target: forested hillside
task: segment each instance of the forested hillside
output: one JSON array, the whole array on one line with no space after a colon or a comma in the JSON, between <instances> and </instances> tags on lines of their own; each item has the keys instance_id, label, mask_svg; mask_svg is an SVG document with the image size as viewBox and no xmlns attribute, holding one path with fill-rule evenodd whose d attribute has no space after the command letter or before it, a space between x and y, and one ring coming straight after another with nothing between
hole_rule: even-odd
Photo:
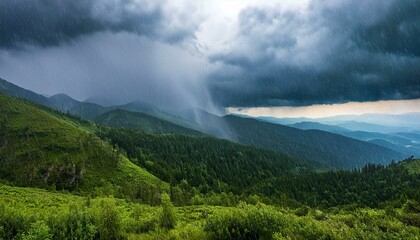
<instances>
[{"instance_id":1,"label":"forested hillside","mask_svg":"<svg viewBox=\"0 0 420 240\"><path fill-rule=\"evenodd\" d=\"M238 144L225 140L208 137L198 137L182 135L153 135L140 132L121 129L115 129L103 128L99 135L104 139L108 139L113 144L127 151L127 155L136 163L145 168L150 172L168 182L178 184L183 180L187 180L190 185L199 188L204 194L210 191L223 192L232 191L239 194L253 185L271 178L292 174L301 174L314 171L322 166L271 151Z\"/></svg>"},{"instance_id":2,"label":"forested hillside","mask_svg":"<svg viewBox=\"0 0 420 240\"><path fill-rule=\"evenodd\" d=\"M364 207L376 207L389 201L402 201L420 198L420 193L417 189L420 185L419 175L411 173L407 165L417 169L419 160L406 160L398 165L394 163L386 167L382 165L369 164L361 169L332 171L323 171L321 166L316 167L308 162L261 149L243 146L226 141L204 137L200 137L169 135L152 135L139 132L120 129L102 129L100 136L121 147L133 161L167 182L171 182L173 186L178 185L182 190L187 191L193 187L198 190L188 196L200 193L204 196L211 192L222 193L246 194L251 195L255 194L266 197L268 202L296 206L303 204L315 207L326 208L336 206L352 205ZM183 204L189 202L184 199Z\"/></svg>"},{"instance_id":3,"label":"forested hillside","mask_svg":"<svg viewBox=\"0 0 420 240\"><path fill-rule=\"evenodd\" d=\"M30 103L0 94L0 178L18 186L27 186L80 192L86 194L98 194L102 191L107 191L118 196L124 196L144 198L151 190L168 186L162 181L146 171L133 164L117 150L110 145L104 142L91 132L95 127L92 123L80 120Z\"/></svg>"}]
</instances>

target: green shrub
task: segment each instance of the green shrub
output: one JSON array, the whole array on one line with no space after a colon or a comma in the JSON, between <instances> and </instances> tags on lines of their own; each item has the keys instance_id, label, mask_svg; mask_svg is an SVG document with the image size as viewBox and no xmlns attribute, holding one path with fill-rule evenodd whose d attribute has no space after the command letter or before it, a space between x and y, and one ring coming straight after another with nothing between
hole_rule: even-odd
<instances>
[{"instance_id":1,"label":"green shrub","mask_svg":"<svg viewBox=\"0 0 420 240\"><path fill-rule=\"evenodd\" d=\"M414 200L408 200L403 206L403 211L406 213L420 213L420 206L419 202L418 202Z\"/></svg>"},{"instance_id":2,"label":"green shrub","mask_svg":"<svg viewBox=\"0 0 420 240\"><path fill-rule=\"evenodd\" d=\"M89 240L94 239L97 235L97 228L94 224L94 218L88 214L87 210L84 209L77 206L70 206L69 212L66 218L66 225L65 234L67 239Z\"/></svg>"},{"instance_id":3,"label":"green shrub","mask_svg":"<svg viewBox=\"0 0 420 240\"><path fill-rule=\"evenodd\" d=\"M20 212L14 209L8 208L7 209L4 205L0 205L0 239L12 239L14 238L18 235L24 232L28 229L29 224L28 220L29 216L25 216Z\"/></svg>"},{"instance_id":4,"label":"green shrub","mask_svg":"<svg viewBox=\"0 0 420 240\"><path fill-rule=\"evenodd\" d=\"M141 233L149 232L155 230L157 228L158 224L158 220L155 218L151 218L153 219L140 220L138 227L136 232Z\"/></svg>"},{"instance_id":5,"label":"green shrub","mask_svg":"<svg viewBox=\"0 0 420 240\"><path fill-rule=\"evenodd\" d=\"M175 211L173 206L170 200L170 196L168 194L164 193L163 193L161 197L162 205L162 211L160 219L160 226L165 229L170 229L174 228L176 224L176 220Z\"/></svg>"},{"instance_id":6,"label":"green shrub","mask_svg":"<svg viewBox=\"0 0 420 240\"><path fill-rule=\"evenodd\" d=\"M31 225L31 227L27 233L22 235L20 239L23 240L48 240L52 239L52 235L50 227L44 222L42 221L37 221Z\"/></svg>"},{"instance_id":7,"label":"green shrub","mask_svg":"<svg viewBox=\"0 0 420 240\"><path fill-rule=\"evenodd\" d=\"M279 232L284 224L284 218L281 213L278 212L273 209L262 204L257 204L256 206L250 205L242 204L237 208L226 211L222 214L215 215L207 220L204 228L211 239L272 239L274 233Z\"/></svg>"},{"instance_id":8,"label":"green shrub","mask_svg":"<svg viewBox=\"0 0 420 240\"><path fill-rule=\"evenodd\" d=\"M301 207L300 207L295 210L295 214L298 216L305 216L309 214L307 213L309 213L311 209L307 206L303 206Z\"/></svg>"},{"instance_id":9,"label":"green shrub","mask_svg":"<svg viewBox=\"0 0 420 240\"><path fill-rule=\"evenodd\" d=\"M107 240L113 240L122 238L122 226L119 212L117 208L115 199L111 198L102 199L100 212L98 218L98 227L100 239Z\"/></svg>"}]
</instances>

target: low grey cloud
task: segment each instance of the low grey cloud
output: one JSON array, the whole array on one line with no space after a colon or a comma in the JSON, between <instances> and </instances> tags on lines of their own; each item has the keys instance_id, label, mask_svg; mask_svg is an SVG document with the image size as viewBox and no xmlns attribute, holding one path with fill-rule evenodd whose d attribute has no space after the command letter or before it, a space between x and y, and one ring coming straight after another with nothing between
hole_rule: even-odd
<instances>
[{"instance_id":1,"label":"low grey cloud","mask_svg":"<svg viewBox=\"0 0 420 240\"><path fill-rule=\"evenodd\" d=\"M84 37L78 41L64 46L46 48L38 47L32 47L23 51L19 50L0 52L0 66L1 78L8 80L13 78L13 83L41 94L52 95L59 93L65 93L81 101L91 97L106 99L108 103L123 104L138 100L150 103L163 109L172 110L181 110L193 106L208 108L212 108L207 92L199 80L205 78L205 74L212 70L207 67L206 59L198 59L178 46L156 41L131 33L122 32L117 34L107 32L105 33L98 33Z\"/></svg>"},{"instance_id":2,"label":"low grey cloud","mask_svg":"<svg viewBox=\"0 0 420 240\"><path fill-rule=\"evenodd\" d=\"M392 99L403 99L420 98L420 42L418 38L420 34L420 2L415 0L401 1L392 0L386 1L323 1L313 0L304 12L293 12L277 7L252 7L242 10L238 18L238 32L223 50L210 56L211 61L226 64L226 70L215 73L207 80L214 100L224 106L235 106L239 107L254 106L309 105L317 103L332 103L352 101L370 101Z\"/></svg>"},{"instance_id":3,"label":"low grey cloud","mask_svg":"<svg viewBox=\"0 0 420 240\"><path fill-rule=\"evenodd\" d=\"M195 9L185 9L179 11L169 8L166 0L149 1L145 0L73 0L69 1L43 0L1 0L0 5L0 48L13 48L23 45L56 46L64 42L68 42L83 36L105 31L118 32L124 31L168 42L178 42L193 37L197 26L197 22L182 22L182 18L191 13Z\"/></svg>"}]
</instances>

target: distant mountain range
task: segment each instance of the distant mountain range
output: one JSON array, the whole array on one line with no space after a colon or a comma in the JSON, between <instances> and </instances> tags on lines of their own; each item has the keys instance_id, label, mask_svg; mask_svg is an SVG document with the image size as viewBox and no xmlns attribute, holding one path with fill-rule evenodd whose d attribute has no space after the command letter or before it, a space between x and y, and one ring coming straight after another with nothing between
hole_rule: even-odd
<instances>
[{"instance_id":1,"label":"distant mountain range","mask_svg":"<svg viewBox=\"0 0 420 240\"><path fill-rule=\"evenodd\" d=\"M328 125L315 122L302 122L289 125L289 126L297 128L306 130L311 129L316 129L330 132L335 133L352 138L370 142L375 144L389 148L402 153L408 156L409 155L420 156L420 134L413 132L402 132L386 133L366 131L352 131L346 128L335 125Z\"/></svg>"},{"instance_id":2,"label":"distant mountain range","mask_svg":"<svg viewBox=\"0 0 420 240\"><path fill-rule=\"evenodd\" d=\"M333 168L350 168L361 167L369 162L386 164L393 160L400 160L406 157L406 154L391 149L380 144L363 141L333 133L327 129L317 130L303 130L292 127L271 123L267 119L257 120L230 115L221 117L198 109L193 109L184 112L177 116L166 113L150 105L139 102L135 102L119 106L106 107L93 103L77 101L66 95L62 94L46 97L19 87L4 80L0 80L0 91L9 95L29 100L45 106L95 121L98 123L116 127L132 128L155 133L170 133L195 134L199 131L209 135L230 140L240 143L269 149L295 157L317 162ZM335 131L342 128L335 127Z\"/></svg>"},{"instance_id":3,"label":"distant mountain range","mask_svg":"<svg viewBox=\"0 0 420 240\"><path fill-rule=\"evenodd\" d=\"M316 122L298 122L300 123L291 124L287 125L289 126L300 129L304 130L308 130L315 129L329 132L340 133L347 132L351 131L347 129L339 126L329 125L323 124Z\"/></svg>"},{"instance_id":4,"label":"distant mountain range","mask_svg":"<svg viewBox=\"0 0 420 240\"><path fill-rule=\"evenodd\" d=\"M276 151L281 152L304 159L316 161L334 168L351 168L360 167L368 162L381 163L385 164L393 160L404 159L405 155L385 147L347 137L337 134L324 131L314 130L302 130L295 128L282 125L259 121L258 120L231 115L222 117L208 113L202 110L196 109L183 113L183 117L191 121L195 121L201 125L207 134L224 138L244 144L253 145L270 149Z\"/></svg>"},{"instance_id":5,"label":"distant mountain range","mask_svg":"<svg viewBox=\"0 0 420 240\"><path fill-rule=\"evenodd\" d=\"M387 114L374 114L352 115L345 115L321 118L285 118L263 117L251 117L260 120L278 124L283 124L287 125L305 122L315 122L328 125L332 125L342 127L352 131L382 132L382 133L405 132L409 132L420 131L420 113L408 113L397 115ZM242 116L250 118L249 116Z\"/></svg>"}]
</instances>

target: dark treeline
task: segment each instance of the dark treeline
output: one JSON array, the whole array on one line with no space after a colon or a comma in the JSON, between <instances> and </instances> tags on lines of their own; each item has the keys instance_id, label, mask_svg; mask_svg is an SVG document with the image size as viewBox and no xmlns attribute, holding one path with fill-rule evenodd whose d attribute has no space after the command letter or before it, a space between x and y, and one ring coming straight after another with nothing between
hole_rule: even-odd
<instances>
[{"instance_id":1,"label":"dark treeline","mask_svg":"<svg viewBox=\"0 0 420 240\"><path fill-rule=\"evenodd\" d=\"M369 164L362 168L349 171L331 171L320 173L311 173L303 175L299 175L285 176L277 178L255 185L251 191L258 192L263 194L276 196L280 199L294 199L303 204L315 207L325 208L337 206L352 205L374 207L384 207L392 201L399 206L408 199L420 199L420 180L419 175L409 174L406 168L396 163L392 163L388 166Z\"/></svg>"},{"instance_id":2,"label":"dark treeline","mask_svg":"<svg viewBox=\"0 0 420 240\"><path fill-rule=\"evenodd\" d=\"M126 151L129 158L135 163L140 165L159 178L170 183L179 183L184 179L191 185L199 188L201 192L206 193L210 191L220 192L229 191L240 193L257 182L291 173L300 173L309 171L312 165L307 162L281 154L253 147L236 144L229 141L206 137L197 137L182 135L153 135L135 131L120 129L103 129L98 135Z\"/></svg>"}]
</instances>

